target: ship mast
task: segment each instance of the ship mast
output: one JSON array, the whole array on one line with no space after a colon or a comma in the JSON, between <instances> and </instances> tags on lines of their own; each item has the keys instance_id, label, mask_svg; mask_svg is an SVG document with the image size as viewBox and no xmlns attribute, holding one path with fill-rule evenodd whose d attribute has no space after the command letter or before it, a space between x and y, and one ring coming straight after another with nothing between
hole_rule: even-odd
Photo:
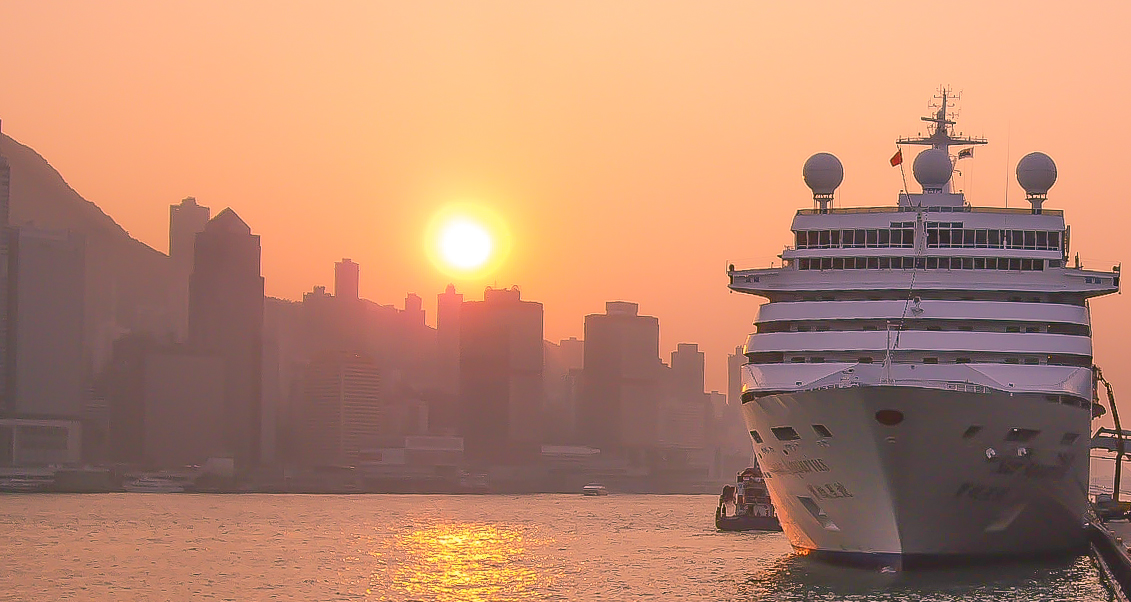
<instances>
[{"instance_id":1,"label":"ship mast","mask_svg":"<svg viewBox=\"0 0 1131 602\"><path fill-rule=\"evenodd\" d=\"M931 116L921 117L921 120L933 124L929 128L927 136L911 137L902 137L896 140L897 145L907 144L929 146L936 149L941 149L949 155L949 147L955 145L982 145L988 143L984 137L966 137L960 133L956 135L953 129L955 124L953 111L947 111L953 108L950 101L956 100L957 96L947 88L940 87L939 93L935 95L930 107L938 110ZM950 192L950 185L949 180L944 188L944 192Z\"/></svg>"}]
</instances>

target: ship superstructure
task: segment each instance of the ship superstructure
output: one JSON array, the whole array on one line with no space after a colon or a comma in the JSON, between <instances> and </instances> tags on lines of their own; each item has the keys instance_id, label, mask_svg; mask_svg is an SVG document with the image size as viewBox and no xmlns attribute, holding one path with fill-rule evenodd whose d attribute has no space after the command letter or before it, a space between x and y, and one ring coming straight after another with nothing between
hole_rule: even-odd
<instances>
[{"instance_id":1,"label":"ship superstructure","mask_svg":"<svg viewBox=\"0 0 1131 602\"><path fill-rule=\"evenodd\" d=\"M1055 163L1044 153L1029 153L1017 164L1017 179L1026 192L1027 208L974 207L949 187L954 164L949 147L985 144L985 139L956 136L945 91L932 115L930 135L897 142L931 146L914 157L913 172L921 193L901 192L894 207L832 208L833 194L844 174L838 158L823 152L810 158L802 172L814 195L814 208L798 211L792 225L794 244L782 251L782 267L728 270L731 290L765 297L746 345L742 402L753 445L784 529L794 548L852 559L940 559L1051 553L1083 545L1093 388L1089 298L1119 291L1119 270L1088 270L1071 258L1064 212L1042 208L1056 175Z\"/></svg>"}]
</instances>

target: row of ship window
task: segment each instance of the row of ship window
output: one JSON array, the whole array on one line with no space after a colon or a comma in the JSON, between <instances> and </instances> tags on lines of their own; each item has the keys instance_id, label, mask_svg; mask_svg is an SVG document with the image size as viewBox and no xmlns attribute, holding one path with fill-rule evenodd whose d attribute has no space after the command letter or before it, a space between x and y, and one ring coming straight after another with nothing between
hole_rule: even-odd
<instances>
[{"instance_id":1,"label":"row of ship window","mask_svg":"<svg viewBox=\"0 0 1131 602\"><path fill-rule=\"evenodd\" d=\"M755 324L757 333L806 332L827 332L834 331L845 332L889 330L967 332L1043 333L1082 336L1090 336L1090 328L1085 324L1055 322L1045 323L1026 323L1022 324L984 320L977 323L961 320L930 320L908 319L904 323L874 320L845 320L834 322L825 320L760 322Z\"/></svg>"},{"instance_id":2,"label":"row of ship window","mask_svg":"<svg viewBox=\"0 0 1131 602\"><path fill-rule=\"evenodd\" d=\"M799 355L788 357L788 363L784 352L753 352L746 354L750 364L810 363L843 362L855 362L865 364L871 364L884 359L871 356L854 356L848 355L831 358L824 356L807 356ZM1051 354L1044 356L1009 356L979 359L977 363L997 363L1021 365L1052 365L1082 367L1091 367L1092 357L1067 354ZM952 359L944 359L943 363L967 364L974 363L973 357L959 356ZM931 356L920 359L922 364L940 364L940 357Z\"/></svg>"},{"instance_id":3,"label":"row of ship window","mask_svg":"<svg viewBox=\"0 0 1131 602\"><path fill-rule=\"evenodd\" d=\"M914 236L913 223L909 223L904 227L896 227L885 229L806 230L796 231L795 236L797 249L849 248L887 248L891 247L910 248L914 246Z\"/></svg>"},{"instance_id":4,"label":"row of ship window","mask_svg":"<svg viewBox=\"0 0 1131 602\"><path fill-rule=\"evenodd\" d=\"M1039 250L1060 250L1062 236L1060 231L984 229L973 229L963 228L961 223L928 222L927 231L927 248L973 248ZM795 232L795 245L797 249L870 248L914 248L914 230L911 224L893 224L892 228L876 229L799 230Z\"/></svg>"},{"instance_id":5,"label":"row of ship window","mask_svg":"<svg viewBox=\"0 0 1131 602\"><path fill-rule=\"evenodd\" d=\"M903 256L901 257L829 257L797 258L798 269L805 270L876 269L918 269L1042 271L1044 271L1046 259L1014 258L942 257L921 257ZM1048 260L1048 267L1061 267L1061 260Z\"/></svg>"},{"instance_id":6,"label":"row of ship window","mask_svg":"<svg viewBox=\"0 0 1131 602\"><path fill-rule=\"evenodd\" d=\"M1027 230L964 229L961 223L942 223L927 222L927 247L932 248L979 248L1041 250L1060 250L1061 231Z\"/></svg>"}]
</instances>

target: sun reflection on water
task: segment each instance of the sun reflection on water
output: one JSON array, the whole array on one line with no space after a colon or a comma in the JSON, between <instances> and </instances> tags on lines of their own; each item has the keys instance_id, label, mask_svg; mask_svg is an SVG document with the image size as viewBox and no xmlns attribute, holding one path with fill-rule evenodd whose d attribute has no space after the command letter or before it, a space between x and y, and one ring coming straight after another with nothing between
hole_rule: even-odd
<instances>
[{"instance_id":1,"label":"sun reflection on water","mask_svg":"<svg viewBox=\"0 0 1131 602\"><path fill-rule=\"evenodd\" d=\"M399 600L406 599L447 601L528 600L542 597L540 593L552 580L552 575L539 571L540 565L530 551L530 546L539 542L529 534L512 527L486 524L455 523L428 526L398 535L393 545L385 554L374 553L385 566L385 570L372 575L369 593L383 600Z\"/></svg>"}]
</instances>

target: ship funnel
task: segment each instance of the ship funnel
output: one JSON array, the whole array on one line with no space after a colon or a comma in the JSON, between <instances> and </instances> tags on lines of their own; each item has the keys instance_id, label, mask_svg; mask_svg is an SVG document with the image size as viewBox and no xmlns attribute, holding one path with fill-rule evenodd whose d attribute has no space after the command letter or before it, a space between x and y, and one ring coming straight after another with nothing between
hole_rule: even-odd
<instances>
[{"instance_id":1,"label":"ship funnel","mask_svg":"<svg viewBox=\"0 0 1131 602\"><path fill-rule=\"evenodd\" d=\"M1042 204L1046 200L1048 191L1056 181L1057 173L1054 161L1047 155L1041 152L1033 152L1022 157L1017 166L1016 171L1017 181L1026 192L1026 198L1031 204L1033 214L1040 214Z\"/></svg>"},{"instance_id":2,"label":"ship funnel","mask_svg":"<svg viewBox=\"0 0 1131 602\"><path fill-rule=\"evenodd\" d=\"M803 178L807 186L812 190L815 205L821 213L827 213L829 206L833 199L835 190L843 182L843 166L834 154L821 152L813 155L805 163L803 169Z\"/></svg>"}]
</instances>

